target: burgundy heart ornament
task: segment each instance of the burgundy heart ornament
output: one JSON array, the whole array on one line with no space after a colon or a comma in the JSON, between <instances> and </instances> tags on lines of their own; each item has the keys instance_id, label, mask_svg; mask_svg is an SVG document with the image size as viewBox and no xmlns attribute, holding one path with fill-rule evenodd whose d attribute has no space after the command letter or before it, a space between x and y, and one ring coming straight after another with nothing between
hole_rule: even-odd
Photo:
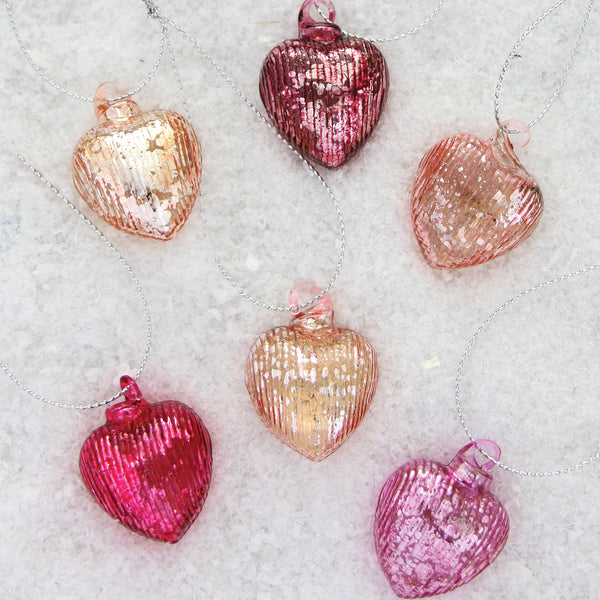
<instances>
[{"instance_id":1,"label":"burgundy heart ornament","mask_svg":"<svg viewBox=\"0 0 600 600\"><path fill-rule=\"evenodd\" d=\"M173 543L179 541L200 513L208 492L212 470L212 451L209 433L199 417L190 407L175 400L150 404L144 400L136 383L132 378L125 376L121 378L122 389L127 388L124 401L106 410L107 423L94 431L83 444L80 454L80 471L86 487L105 511L133 531L151 539Z\"/></svg>"},{"instance_id":2,"label":"burgundy heart ornament","mask_svg":"<svg viewBox=\"0 0 600 600\"><path fill-rule=\"evenodd\" d=\"M330 0L305 0L299 12L299 38L284 41L272 50L263 63L259 85L261 99L272 122L282 136L304 156L332 169L339 167L350 159L362 145L377 124L387 96L388 74L386 63L380 51L371 43L362 39L344 35L338 26L334 25L335 10ZM310 15L311 9L317 10L322 5L329 14L329 21L316 22Z\"/></svg>"},{"instance_id":3,"label":"burgundy heart ornament","mask_svg":"<svg viewBox=\"0 0 600 600\"><path fill-rule=\"evenodd\" d=\"M478 461L479 452L476 447L484 448L497 460L500 456L499 446L488 440L479 440L462 448L448 465L424 459L410 461L398 469L386 482L380 494L376 510L374 532L376 549L379 561L395 593L402 598L421 598L448 592L470 581L494 561L503 549L509 533L509 520L504 508L495 496L488 491L491 479L488 471L496 464L491 460L482 465Z\"/></svg>"},{"instance_id":4,"label":"burgundy heart ornament","mask_svg":"<svg viewBox=\"0 0 600 600\"><path fill-rule=\"evenodd\" d=\"M499 130L494 138L486 141L472 135L463 133L444 139L429 150L420 163L413 188L411 209L414 231L424 257L431 267L452 268L482 264L513 249L530 235L538 224L543 208L543 199L537 183L518 160L507 134Z\"/></svg>"}]
</instances>

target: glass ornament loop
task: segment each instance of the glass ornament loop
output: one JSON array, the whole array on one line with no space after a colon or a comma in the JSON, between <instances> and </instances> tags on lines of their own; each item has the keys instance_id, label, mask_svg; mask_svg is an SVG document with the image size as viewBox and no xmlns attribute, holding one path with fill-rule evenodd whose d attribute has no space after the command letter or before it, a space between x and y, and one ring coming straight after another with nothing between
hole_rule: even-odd
<instances>
[{"instance_id":1,"label":"glass ornament loop","mask_svg":"<svg viewBox=\"0 0 600 600\"><path fill-rule=\"evenodd\" d=\"M529 126L520 120L510 119L502 122L501 126L499 129L506 134L511 135L520 135L524 134L526 137L517 144L520 147L524 147L528 145L531 140L531 130ZM515 143L512 139L510 143L514 144Z\"/></svg>"},{"instance_id":2,"label":"glass ornament loop","mask_svg":"<svg viewBox=\"0 0 600 600\"><path fill-rule=\"evenodd\" d=\"M108 423L120 423L132 421L140 416L148 405L143 396L135 380L127 375L120 377L120 385L125 400L117 404L106 409L105 414Z\"/></svg>"},{"instance_id":3,"label":"glass ornament loop","mask_svg":"<svg viewBox=\"0 0 600 600\"><path fill-rule=\"evenodd\" d=\"M314 330L316 329L329 328L333 326L333 304L330 298L326 293L319 296L320 288L315 283L309 282L305 282L297 285L289 292L290 310L294 317L289 325L295 325ZM313 296L316 300L311 304L307 306L299 302L299 298L302 293Z\"/></svg>"},{"instance_id":4,"label":"glass ornament loop","mask_svg":"<svg viewBox=\"0 0 600 600\"><path fill-rule=\"evenodd\" d=\"M94 107L96 116L99 124L109 122L123 123L142 112L137 103L128 97L123 97L123 91L116 82L106 82L101 84L97 89L94 96Z\"/></svg>"},{"instance_id":5,"label":"glass ornament loop","mask_svg":"<svg viewBox=\"0 0 600 600\"><path fill-rule=\"evenodd\" d=\"M501 455L500 447L495 442L485 439L480 439L466 445L460 449L454 458L449 464L449 468L452 470L454 475L461 484L483 491L488 489L492 479L489 471L495 466ZM485 452L486 457L489 455L496 457L481 464L481 455Z\"/></svg>"},{"instance_id":6,"label":"glass ornament loop","mask_svg":"<svg viewBox=\"0 0 600 600\"><path fill-rule=\"evenodd\" d=\"M342 31L338 26L334 24L335 18L335 9L333 3L329 0L305 0L300 10L298 18L300 37L305 37L322 42L330 42L336 39L342 35ZM316 21L311 15L311 11L314 7L319 14L323 16L324 21ZM328 12L328 17L324 16L321 6L325 6Z\"/></svg>"}]
</instances>

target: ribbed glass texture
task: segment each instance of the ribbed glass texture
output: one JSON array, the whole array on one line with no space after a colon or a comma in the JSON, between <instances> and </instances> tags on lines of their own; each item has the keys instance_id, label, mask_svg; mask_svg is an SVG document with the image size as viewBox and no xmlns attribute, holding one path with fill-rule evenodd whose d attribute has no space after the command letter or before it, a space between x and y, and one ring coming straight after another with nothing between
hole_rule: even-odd
<instances>
[{"instance_id":1,"label":"ribbed glass texture","mask_svg":"<svg viewBox=\"0 0 600 600\"><path fill-rule=\"evenodd\" d=\"M303 8L300 14L301 38L284 41L272 50L263 63L259 84L260 94L268 115L279 132L302 154L328 168L337 168L350 159L362 145L377 123L386 100L388 83L388 75L385 61L379 50L368 41L343 35L337 26L311 21L307 26Z\"/></svg>"},{"instance_id":2,"label":"ribbed glass texture","mask_svg":"<svg viewBox=\"0 0 600 600\"><path fill-rule=\"evenodd\" d=\"M330 312L322 313L317 309L310 310L295 317L288 326L277 327L261 335L255 342L249 354L246 365L246 385L253 404L264 424L281 441L296 451L314 461L321 461L335 451L359 425L370 405L375 392L378 376L376 358L373 348L366 339L354 331L333 327L333 308Z\"/></svg>"},{"instance_id":3,"label":"ribbed glass texture","mask_svg":"<svg viewBox=\"0 0 600 600\"><path fill-rule=\"evenodd\" d=\"M459 134L443 140L430 149L419 164L412 195L412 211L413 227L424 257L432 267L451 268L481 264L508 252L529 236L539 222L543 208L542 196L536 182L520 163L506 134L499 130L492 140L484 141L470 134Z\"/></svg>"},{"instance_id":4,"label":"ribbed glass texture","mask_svg":"<svg viewBox=\"0 0 600 600\"><path fill-rule=\"evenodd\" d=\"M161 240L169 240L183 226L193 207L199 192L202 167L200 144L190 123L178 113L163 109L141 112L136 103L128 99L105 105L106 110L99 113L100 124L86 133L79 141L73 152L72 171L74 184L79 194L98 215L112 225L129 233Z\"/></svg>"},{"instance_id":5,"label":"ribbed glass texture","mask_svg":"<svg viewBox=\"0 0 600 600\"><path fill-rule=\"evenodd\" d=\"M133 531L154 540L175 543L182 537L200 513L208 492L212 470L212 453L209 433L199 417L192 409L180 402L168 401L150 404L143 399L133 379L124 376L122 386L131 385L124 401L106 410L107 423L94 431L86 440L80 452L80 471L86 487L106 512Z\"/></svg>"},{"instance_id":6,"label":"ribbed glass texture","mask_svg":"<svg viewBox=\"0 0 600 600\"><path fill-rule=\"evenodd\" d=\"M492 477L465 455L472 443L461 450L448 466L429 460L413 460L400 467L386 482L380 494L376 511L374 529L376 550L381 565L395 593L402 598L421 598L448 592L470 581L495 560L505 545L509 530L508 516L497 498L487 490Z\"/></svg>"}]
</instances>

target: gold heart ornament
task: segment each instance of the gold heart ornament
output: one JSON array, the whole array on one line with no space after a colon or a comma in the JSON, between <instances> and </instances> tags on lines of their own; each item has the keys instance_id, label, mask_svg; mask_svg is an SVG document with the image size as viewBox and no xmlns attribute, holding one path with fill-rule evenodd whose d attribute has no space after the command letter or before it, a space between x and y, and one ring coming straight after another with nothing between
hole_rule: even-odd
<instances>
[{"instance_id":1,"label":"gold heart ornament","mask_svg":"<svg viewBox=\"0 0 600 600\"><path fill-rule=\"evenodd\" d=\"M294 317L289 326L280 326L263 333L253 344L247 360L245 374L247 388L254 406L264 424L278 439L296 451L314 461L323 460L337 449L359 425L372 401L378 380L376 355L369 341L355 331L333 327L333 307L330 299L324 295L316 305Z\"/></svg>"},{"instance_id":2,"label":"gold heart ornament","mask_svg":"<svg viewBox=\"0 0 600 600\"><path fill-rule=\"evenodd\" d=\"M110 224L128 233L161 240L169 240L184 225L195 203L200 187L202 159L199 141L190 123L178 113L163 109L142 112L138 105L130 99L111 100L106 96L119 97L119 92L114 83L104 83L97 89L94 104L99 123L80 139L73 152L72 171L74 184L79 194L97 214Z\"/></svg>"}]
</instances>

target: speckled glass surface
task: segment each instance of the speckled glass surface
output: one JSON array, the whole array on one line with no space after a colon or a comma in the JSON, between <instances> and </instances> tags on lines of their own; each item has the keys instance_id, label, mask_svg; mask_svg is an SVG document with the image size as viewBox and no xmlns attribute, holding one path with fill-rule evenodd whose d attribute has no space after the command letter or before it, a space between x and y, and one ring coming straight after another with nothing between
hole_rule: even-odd
<instances>
[{"instance_id":1,"label":"speckled glass surface","mask_svg":"<svg viewBox=\"0 0 600 600\"><path fill-rule=\"evenodd\" d=\"M277 327L261 335L253 344L246 363L246 385L253 404L263 422L278 439L311 460L320 461L336 450L359 425L372 401L378 378L376 358L373 348L365 338L354 331L333 327L333 307L326 297L319 304L293 318L289 326Z\"/></svg>"},{"instance_id":2,"label":"speckled glass surface","mask_svg":"<svg viewBox=\"0 0 600 600\"><path fill-rule=\"evenodd\" d=\"M336 19L332 3L307 0L302 6L299 17L300 39L286 40L272 50L263 63L259 84L260 94L267 112L279 132L303 155L329 168L339 167L352 157L370 134L378 121L386 100L388 83L387 67L383 56L371 42L357 38L344 36L337 26L315 21L309 15L316 4L328 6L330 21Z\"/></svg>"},{"instance_id":3,"label":"speckled glass surface","mask_svg":"<svg viewBox=\"0 0 600 600\"><path fill-rule=\"evenodd\" d=\"M379 561L395 593L402 598L421 598L448 592L470 581L495 560L505 545L509 530L508 516L498 499L488 490L492 478L487 472L493 464L479 465L473 455L473 444L469 444L459 451L449 465L423 459L411 461L399 468L386 482L380 494L376 510L374 532L376 549Z\"/></svg>"},{"instance_id":4,"label":"speckled glass surface","mask_svg":"<svg viewBox=\"0 0 600 600\"><path fill-rule=\"evenodd\" d=\"M542 196L536 182L520 163L506 134L499 130L492 140L484 141L472 135L462 133L443 140L430 149L419 164L412 195L412 216L414 230L424 257L432 267L451 268L475 265L486 262L511 250L530 235L539 221L543 207Z\"/></svg>"},{"instance_id":5,"label":"speckled glass surface","mask_svg":"<svg viewBox=\"0 0 600 600\"><path fill-rule=\"evenodd\" d=\"M193 207L199 192L202 167L200 144L190 123L178 113L163 109L142 112L134 101L129 99L113 102L107 100L105 95L118 96L118 90L112 85L102 84L96 94L96 111L100 124L87 132L79 141L74 150L72 166L73 180L79 194L97 214L109 223L128 233L161 240L168 240L183 226Z\"/></svg>"},{"instance_id":6,"label":"speckled glass surface","mask_svg":"<svg viewBox=\"0 0 600 600\"><path fill-rule=\"evenodd\" d=\"M104 510L132 531L152 539L171 543L178 542L200 513L208 492L212 471L212 451L209 433L199 417L192 409L180 402L168 401L150 404L145 401L133 379L123 376L121 383L123 389L130 384L124 401L106 410L107 423L94 431L83 444L80 454L80 471L86 487Z\"/></svg>"}]
</instances>

